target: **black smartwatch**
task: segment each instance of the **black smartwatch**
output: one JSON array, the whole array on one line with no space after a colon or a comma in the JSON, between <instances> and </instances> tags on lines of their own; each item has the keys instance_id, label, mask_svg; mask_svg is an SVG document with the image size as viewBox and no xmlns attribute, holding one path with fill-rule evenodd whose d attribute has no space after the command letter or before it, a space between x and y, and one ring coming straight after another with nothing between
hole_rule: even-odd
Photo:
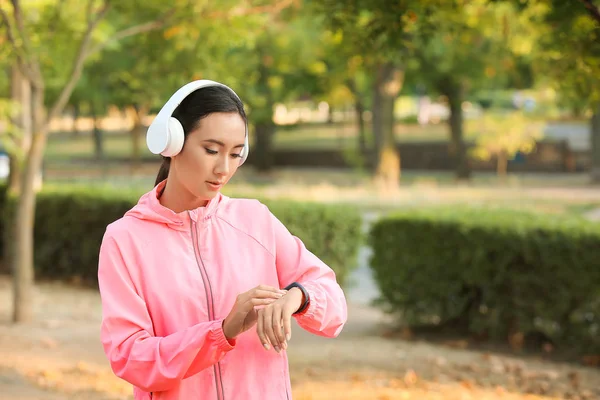
<instances>
[{"instance_id":1,"label":"black smartwatch","mask_svg":"<svg viewBox=\"0 0 600 400\"><path fill-rule=\"evenodd\" d=\"M296 312L293 313L293 315L298 314L304 311L308 306L310 302L310 298L308 293L304 287L300 284L296 282L294 282L284 288L284 290L290 291L289 290L295 287L301 290L304 296L305 301L303 303Z\"/></svg>"}]
</instances>

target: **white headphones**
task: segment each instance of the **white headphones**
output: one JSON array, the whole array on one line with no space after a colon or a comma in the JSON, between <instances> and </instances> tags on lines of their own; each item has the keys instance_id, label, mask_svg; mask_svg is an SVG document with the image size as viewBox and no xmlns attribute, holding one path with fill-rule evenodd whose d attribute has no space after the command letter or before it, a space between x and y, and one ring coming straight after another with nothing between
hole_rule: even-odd
<instances>
[{"instance_id":1,"label":"white headphones","mask_svg":"<svg viewBox=\"0 0 600 400\"><path fill-rule=\"evenodd\" d=\"M177 119L172 117L173 112L188 95L197 90L205 87L218 86L226 88L231 91L239 101L239 97L232 89L225 85L211 80L196 80L185 85L176 91L161 109L147 130L146 140L149 150L154 154L159 154L166 157L172 157L178 154L183 147L184 141L184 130L181 124ZM241 154L240 165L246 161L249 152L248 127L246 122L245 142Z\"/></svg>"}]
</instances>

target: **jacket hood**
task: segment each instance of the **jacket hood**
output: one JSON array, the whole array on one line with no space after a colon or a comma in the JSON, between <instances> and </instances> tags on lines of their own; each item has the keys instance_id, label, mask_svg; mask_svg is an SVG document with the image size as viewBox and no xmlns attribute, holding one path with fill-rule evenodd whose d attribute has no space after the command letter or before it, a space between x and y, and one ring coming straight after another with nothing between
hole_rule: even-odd
<instances>
[{"instance_id":1,"label":"jacket hood","mask_svg":"<svg viewBox=\"0 0 600 400\"><path fill-rule=\"evenodd\" d=\"M189 226L190 220L200 223L210 218L217 210L219 206L226 198L220 192L204 206L198 208L177 213L166 207L161 204L158 198L158 194L162 191L168 181L164 180L154 187L152 190L141 196L137 204L124 215L140 219L164 224L174 229L185 230L189 230Z\"/></svg>"}]
</instances>

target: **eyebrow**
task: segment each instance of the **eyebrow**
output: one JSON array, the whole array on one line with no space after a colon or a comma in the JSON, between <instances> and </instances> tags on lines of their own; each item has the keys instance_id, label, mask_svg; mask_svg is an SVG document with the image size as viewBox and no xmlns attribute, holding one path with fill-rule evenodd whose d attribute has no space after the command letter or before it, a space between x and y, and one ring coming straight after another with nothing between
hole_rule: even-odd
<instances>
[{"instance_id":1,"label":"eyebrow","mask_svg":"<svg viewBox=\"0 0 600 400\"><path fill-rule=\"evenodd\" d=\"M223 147L226 145L222 142L218 140L214 139L208 139L203 141L203 142L207 142L214 143ZM244 144L239 144L235 146L233 147L235 148L243 148L244 146Z\"/></svg>"}]
</instances>

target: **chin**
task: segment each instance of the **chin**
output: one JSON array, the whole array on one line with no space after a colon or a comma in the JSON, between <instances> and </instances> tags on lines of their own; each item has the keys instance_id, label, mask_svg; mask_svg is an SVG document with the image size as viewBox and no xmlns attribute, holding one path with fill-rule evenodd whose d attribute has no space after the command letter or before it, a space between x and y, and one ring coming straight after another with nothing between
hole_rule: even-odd
<instances>
[{"instance_id":1,"label":"chin","mask_svg":"<svg viewBox=\"0 0 600 400\"><path fill-rule=\"evenodd\" d=\"M207 201L214 199L220 191L212 191L204 190L206 191L201 191L197 197L200 199Z\"/></svg>"}]
</instances>

